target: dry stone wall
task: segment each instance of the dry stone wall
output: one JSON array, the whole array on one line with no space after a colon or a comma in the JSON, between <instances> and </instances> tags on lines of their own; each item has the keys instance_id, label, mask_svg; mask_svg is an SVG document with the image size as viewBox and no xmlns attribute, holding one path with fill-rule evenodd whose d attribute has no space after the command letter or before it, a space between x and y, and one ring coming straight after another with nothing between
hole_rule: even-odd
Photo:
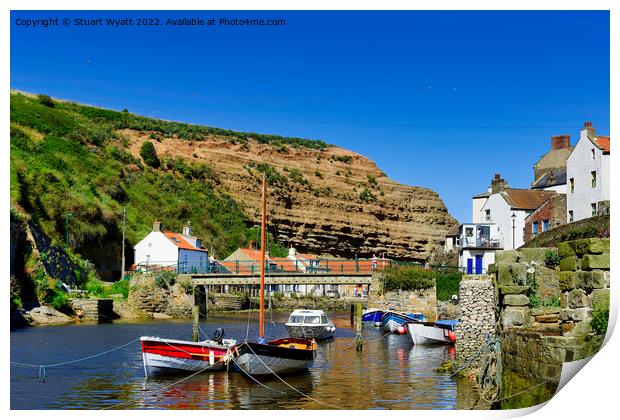
<instances>
[{"instance_id":1,"label":"dry stone wall","mask_svg":"<svg viewBox=\"0 0 620 420\"><path fill-rule=\"evenodd\" d=\"M456 328L456 345L457 361L460 366L474 356L485 343L486 337L490 334L495 335L495 291L492 275L465 275L461 281L459 294L460 322ZM472 363L471 367L478 367L479 359Z\"/></svg>"}]
</instances>

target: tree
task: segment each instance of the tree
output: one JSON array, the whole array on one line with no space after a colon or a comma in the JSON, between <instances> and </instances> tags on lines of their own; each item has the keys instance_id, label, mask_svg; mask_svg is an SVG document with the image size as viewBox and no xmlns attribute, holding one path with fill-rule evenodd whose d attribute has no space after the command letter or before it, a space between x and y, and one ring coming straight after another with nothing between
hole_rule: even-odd
<instances>
[{"instance_id":1,"label":"tree","mask_svg":"<svg viewBox=\"0 0 620 420\"><path fill-rule=\"evenodd\" d=\"M160 165L160 161L157 155L154 145L149 141L145 141L142 145L140 149L140 155L146 164L154 168L158 168Z\"/></svg>"}]
</instances>

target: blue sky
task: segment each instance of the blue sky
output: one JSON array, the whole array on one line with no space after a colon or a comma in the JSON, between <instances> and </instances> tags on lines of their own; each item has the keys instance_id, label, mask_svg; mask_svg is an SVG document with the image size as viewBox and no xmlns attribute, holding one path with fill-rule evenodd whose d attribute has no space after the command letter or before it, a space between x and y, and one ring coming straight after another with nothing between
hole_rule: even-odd
<instances>
[{"instance_id":1,"label":"blue sky","mask_svg":"<svg viewBox=\"0 0 620 420\"><path fill-rule=\"evenodd\" d=\"M432 188L444 199L451 214L464 223L471 218L471 196L485 190L495 172L501 173L513 187L527 188L533 179L532 164L549 149L551 135L568 133L574 142L584 121L592 121L601 133L609 134L609 12L475 12L172 12L11 12L11 84L13 88L156 117L240 130L319 139L356 151L375 161L390 177L402 183ZM170 27L90 28L65 27L29 29L16 25L15 19L53 17L156 17L161 19L189 17L286 18L285 27Z\"/></svg>"}]
</instances>

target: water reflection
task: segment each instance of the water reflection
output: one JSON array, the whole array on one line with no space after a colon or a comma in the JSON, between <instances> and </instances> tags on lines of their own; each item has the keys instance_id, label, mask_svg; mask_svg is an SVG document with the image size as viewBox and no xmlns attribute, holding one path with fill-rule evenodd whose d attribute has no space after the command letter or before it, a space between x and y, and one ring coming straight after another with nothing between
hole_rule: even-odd
<instances>
[{"instance_id":1,"label":"water reflection","mask_svg":"<svg viewBox=\"0 0 620 420\"><path fill-rule=\"evenodd\" d=\"M320 409L339 407L346 409L393 408L400 409L456 409L459 395L456 382L435 371L444 361L454 359L454 348L441 346L428 347L414 346L407 335L384 335L380 329L364 328L362 353L356 352L353 341L355 333L345 312L332 317L338 326L336 337L319 345L315 363L309 373L285 377L287 385L276 378L261 378L262 386L242 374L222 371L190 377L178 376L145 380L138 343L101 357L64 368L49 369L47 382L38 386L35 371L11 366L11 408L104 408L123 403L119 408L142 409ZM192 325L187 322L160 321L137 324L125 323L24 329L11 333L11 359L28 363L47 363L73 359L117 346L142 335L152 335L186 339ZM223 326L230 337L244 339L247 327L247 314L229 314L208 320L201 328L206 331ZM273 313L275 323L267 330L272 337L286 334L283 324L288 314ZM471 383L462 383L459 387L471 391ZM31 392L34 385L38 393Z\"/></svg>"}]
</instances>

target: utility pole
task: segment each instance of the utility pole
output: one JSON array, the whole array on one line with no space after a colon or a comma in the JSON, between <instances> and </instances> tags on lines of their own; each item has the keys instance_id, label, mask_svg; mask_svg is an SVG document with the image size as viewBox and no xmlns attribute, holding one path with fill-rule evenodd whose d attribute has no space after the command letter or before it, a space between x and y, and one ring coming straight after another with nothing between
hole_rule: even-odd
<instances>
[{"instance_id":1,"label":"utility pole","mask_svg":"<svg viewBox=\"0 0 620 420\"><path fill-rule=\"evenodd\" d=\"M124 206L123 211L123 221L122 242L122 249L121 270L121 280L124 280L125 276L125 246L126 224L126 209Z\"/></svg>"}]
</instances>

